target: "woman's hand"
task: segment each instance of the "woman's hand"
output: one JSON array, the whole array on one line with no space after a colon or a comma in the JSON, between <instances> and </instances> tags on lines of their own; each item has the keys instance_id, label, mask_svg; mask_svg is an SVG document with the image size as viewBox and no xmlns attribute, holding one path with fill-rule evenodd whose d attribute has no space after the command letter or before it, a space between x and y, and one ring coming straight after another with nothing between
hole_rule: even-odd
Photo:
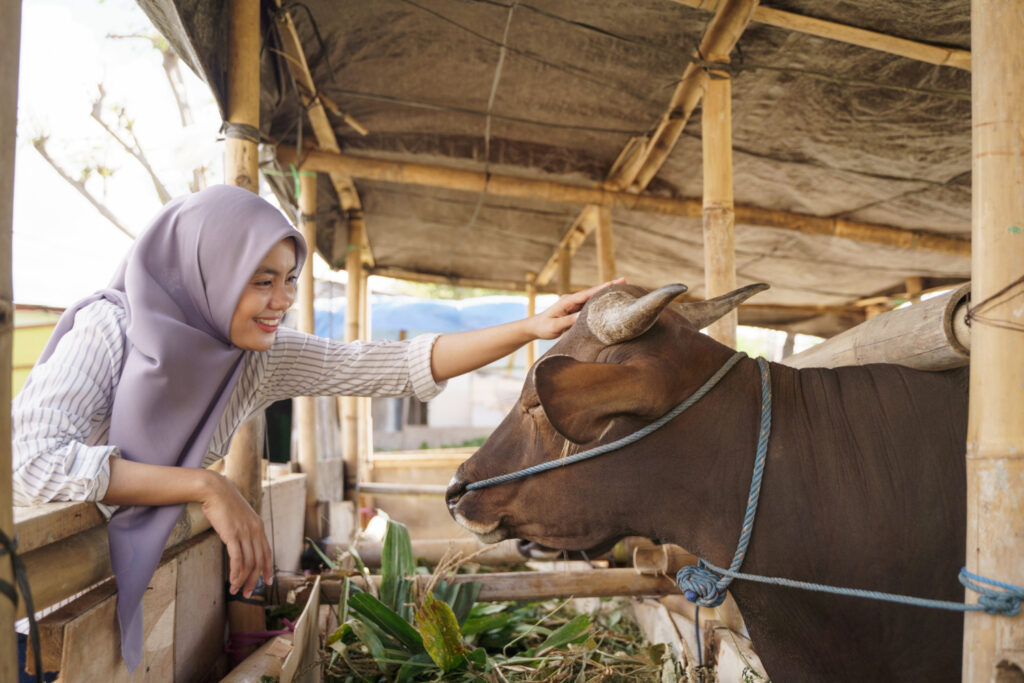
<instances>
[{"instance_id":1,"label":"woman's hand","mask_svg":"<svg viewBox=\"0 0 1024 683\"><path fill-rule=\"evenodd\" d=\"M555 339L574 324L582 307L596 292L610 285L625 283L625 278L620 278L579 292L563 296L546 310L527 320L532 323L535 339Z\"/></svg>"},{"instance_id":2,"label":"woman's hand","mask_svg":"<svg viewBox=\"0 0 1024 683\"><path fill-rule=\"evenodd\" d=\"M266 537L262 518L256 514L234 485L225 477L215 472L208 472L210 476L207 495L201 500L202 510L227 549L229 560L229 593L236 593L241 587L243 596L250 597L261 573L267 585L273 583L273 570L272 553Z\"/></svg>"}]
</instances>

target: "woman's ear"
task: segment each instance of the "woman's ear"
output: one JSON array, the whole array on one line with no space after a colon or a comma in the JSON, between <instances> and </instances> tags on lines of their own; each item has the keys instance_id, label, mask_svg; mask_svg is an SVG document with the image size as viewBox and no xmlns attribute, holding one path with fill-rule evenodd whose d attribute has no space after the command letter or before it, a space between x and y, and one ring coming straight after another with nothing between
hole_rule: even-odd
<instances>
[{"instance_id":1,"label":"woman's ear","mask_svg":"<svg viewBox=\"0 0 1024 683\"><path fill-rule=\"evenodd\" d=\"M563 354L542 359L534 368L534 380L537 393L547 418L555 429L566 438L578 444L591 442L600 437L614 417L627 414L650 419L656 418L671 408L671 397L665 379L650 360L632 360L623 364L579 361Z\"/></svg>"}]
</instances>

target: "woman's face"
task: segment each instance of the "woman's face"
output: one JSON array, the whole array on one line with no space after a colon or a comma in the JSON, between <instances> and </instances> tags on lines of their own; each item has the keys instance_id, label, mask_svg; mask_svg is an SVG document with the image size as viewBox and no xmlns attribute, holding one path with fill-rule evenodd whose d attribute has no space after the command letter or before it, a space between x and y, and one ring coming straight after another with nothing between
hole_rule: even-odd
<instances>
[{"instance_id":1,"label":"woman's face","mask_svg":"<svg viewBox=\"0 0 1024 683\"><path fill-rule=\"evenodd\" d=\"M293 303L296 291L297 269L295 247L292 239L285 238L270 250L250 279L239 300L230 324L230 340L238 348L249 351L266 351L272 346L279 325L286 311Z\"/></svg>"}]
</instances>

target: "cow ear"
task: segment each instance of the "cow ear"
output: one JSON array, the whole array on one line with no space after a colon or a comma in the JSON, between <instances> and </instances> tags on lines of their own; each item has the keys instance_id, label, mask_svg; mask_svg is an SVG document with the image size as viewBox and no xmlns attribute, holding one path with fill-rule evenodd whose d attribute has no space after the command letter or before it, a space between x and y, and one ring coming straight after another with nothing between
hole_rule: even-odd
<instances>
[{"instance_id":1,"label":"cow ear","mask_svg":"<svg viewBox=\"0 0 1024 683\"><path fill-rule=\"evenodd\" d=\"M660 408L652 397L659 392L651 392L650 387L645 391L644 371L629 364L582 362L565 355L555 355L543 359L534 367L534 380L537 393L547 418L555 429L566 438L576 443L587 443L598 439L616 415L633 414L644 416L657 415Z\"/></svg>"}]
</instances>

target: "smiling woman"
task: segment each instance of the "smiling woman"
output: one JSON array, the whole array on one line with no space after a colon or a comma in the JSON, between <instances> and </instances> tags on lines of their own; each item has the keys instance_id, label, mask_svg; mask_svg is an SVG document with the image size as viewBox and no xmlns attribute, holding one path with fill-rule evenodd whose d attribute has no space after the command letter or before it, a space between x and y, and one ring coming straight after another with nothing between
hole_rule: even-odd
<instances>
[{"instance_id":1,"label":"smiling woman","mask_svg":"<svg viewBox=\"0 0 1024 683\"><path fill-rule=\"evenodd\" d=\"M135 243L109 286L67 309L13 406L14 504L75 500L96 501L108 517L111 560L119 591L118 608L125 661L134 670L141 650L141 598L184 503L198 502L228 551L230 591L250 595L261 575L268 584L273 581L271 553L260 518L226 477L205 468L225 455L232 434L247 418L275 401L296 396L414 396L426 402L442 389L440 382L503 357L530 340L555 338L571 326L592 290L566 296L542 314L500 326L450 335L423 335L406 342L338 343L279 327L281 319L294 300L297 274L308 250L303 238L272 205L247 190L221 185L169 202Z\"/></svg>"}]
</instances>

